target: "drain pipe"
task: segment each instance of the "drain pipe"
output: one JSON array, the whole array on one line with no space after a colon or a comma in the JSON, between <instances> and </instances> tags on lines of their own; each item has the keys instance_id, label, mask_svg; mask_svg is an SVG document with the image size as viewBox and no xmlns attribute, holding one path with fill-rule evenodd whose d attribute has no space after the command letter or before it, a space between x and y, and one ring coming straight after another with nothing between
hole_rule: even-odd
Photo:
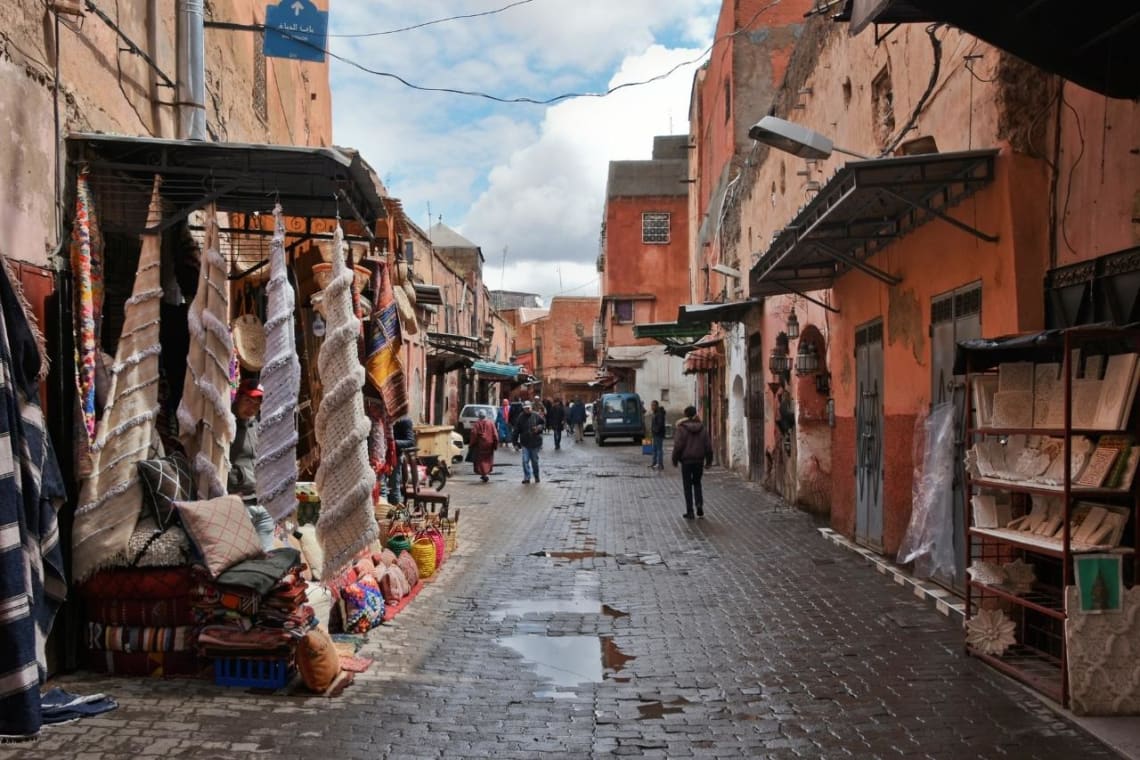
<instances>
[{"instance_id":1,"label":"drain pipe","mask_svg":"<svg viewBox=\"0 0 1140 760\"><path fill-rule=\"evenodd\" d=\"M177 63L179 138L206 141L204 20L204 0L177 0Z\"/></svg>"}]
</instances>

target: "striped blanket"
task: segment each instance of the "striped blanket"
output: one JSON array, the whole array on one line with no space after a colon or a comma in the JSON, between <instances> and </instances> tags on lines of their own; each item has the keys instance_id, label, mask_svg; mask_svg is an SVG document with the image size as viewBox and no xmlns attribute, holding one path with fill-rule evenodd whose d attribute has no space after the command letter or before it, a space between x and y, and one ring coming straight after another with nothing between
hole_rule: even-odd
<instances>
[{"instance_id":1,"label":"striped blanket","mask_svg":"<svg viewBox=\"0 0 1140 760\"><path fill-rule=\"evenodd\" d=\"M176 626L172 627L107 625L95 622L88 622L88 649L130 652L176 652L191 651L196 644L195 628L191 626Z\"/></svg>"},{"instance_id":2,"label":"striped blanket","mask_svg":"<svg viewBox=\"0 0 1140 760\"><path fill-rule=\"evenodd\" d=\"M39 686L46 673L45 643L55 614L66 593L55 511L64 498L64 487L39 404L38 375L47 367L40 354L37 330L5 259L0 255L0 476L0 736L36 736L43 722Z\"/></svg>"}]
</instances>

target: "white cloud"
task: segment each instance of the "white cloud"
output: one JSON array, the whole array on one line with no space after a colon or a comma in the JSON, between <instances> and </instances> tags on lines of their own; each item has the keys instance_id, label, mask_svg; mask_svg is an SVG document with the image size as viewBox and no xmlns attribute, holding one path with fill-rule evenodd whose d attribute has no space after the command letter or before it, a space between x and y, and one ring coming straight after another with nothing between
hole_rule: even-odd
<instances>
[{"instance_id":1,"label":"white cloud","mask_svg":"<svg viewBox=\"0 0 1140 760\"><path fill-rule=\"evenodd\" d=\"M692 66L652 85L627 89L605 98L575 98L549 106L495 103L482 98L423 92L333 61L334 142L359 149L420 226L427 222L427 208L482 247L487 258L488 285L498 287L502 248L508 247L507 288L532 289L548 298L559 291L557 268L562 267L564 288L593 279L607 167L610 160L649 158L654 135L686 132ZM721 0L536 0L495 15L438 24L418 30L376 37L346 38L336 34L382 31L447 16L482 12L508 4L509 0L359 0L332 5L331 50L366 67L398 75L415 84L477 91L506 97L525 96L544 98L567 92L598 92L615 83L649 78L698 55L710 39Z\"/></svg>"}]
</instances>

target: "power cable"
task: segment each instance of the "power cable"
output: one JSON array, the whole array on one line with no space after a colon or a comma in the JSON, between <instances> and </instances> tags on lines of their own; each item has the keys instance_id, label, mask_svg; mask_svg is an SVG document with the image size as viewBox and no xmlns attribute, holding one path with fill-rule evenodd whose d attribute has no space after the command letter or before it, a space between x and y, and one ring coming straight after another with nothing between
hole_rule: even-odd
<instances>
[{"instance_id":1,"label":"power cable","mask_svg":"<svg viewBox=\"0 0 1140 760\"><path fill-rule=\"evenodd\" d=\"M360 33L328 34L327 37L346 38L363 38L389 35L418 29L437 24L458 20L462 20L497 14L515 7L533 2L535 0L519 0L497 9L470 14L453 16L436 19L413 25L380 32Z\"/></svg>"}]
</instances>

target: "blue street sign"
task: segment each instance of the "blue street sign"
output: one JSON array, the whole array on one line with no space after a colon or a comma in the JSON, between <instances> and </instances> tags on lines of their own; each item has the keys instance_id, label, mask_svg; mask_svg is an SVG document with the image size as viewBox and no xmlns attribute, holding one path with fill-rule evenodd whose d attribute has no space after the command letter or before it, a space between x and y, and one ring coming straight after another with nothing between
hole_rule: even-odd
<instances>
[{"instance_id":1,"label":"blue street sign","mask_svg":"<svg viewBox=\"0 0 1140 760\"><path fill-rule=\"evenodd\" d=\"M327 42L328 12L319 10L310 0L281 0L278 5L267 5L263 51L267 57L280 57L307 61L324 62Z\"/></svg>"}]
</instances>

